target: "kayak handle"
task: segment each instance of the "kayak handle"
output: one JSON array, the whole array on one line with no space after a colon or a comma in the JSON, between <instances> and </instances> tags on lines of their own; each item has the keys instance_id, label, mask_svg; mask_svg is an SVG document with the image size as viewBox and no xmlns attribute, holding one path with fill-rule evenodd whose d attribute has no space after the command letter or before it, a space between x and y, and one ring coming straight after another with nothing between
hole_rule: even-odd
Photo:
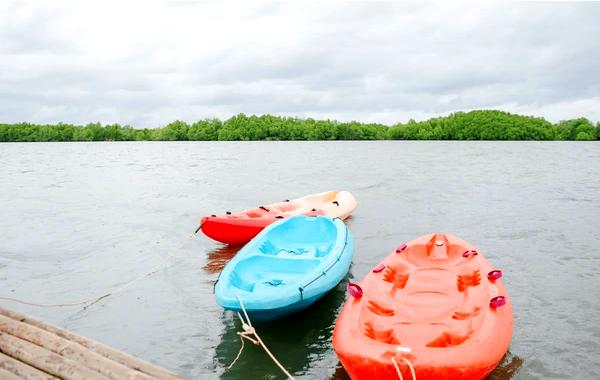
<instances>
[{"instance_id":1,"label":"kayak handle","mask_svg":"<svg viewBox=\"0 0 600 380\"><path fill-rule=\"evenodd\" d=\"M506 300L504 296L499 296L492 298L490 301L490 307L495 308L501 307L502 306L506 304Z\"/></svg>"},{"instance_id":2,"label":"kayak handle","mask_svg":"<svg viewBox=\"0 0 600 380\"><path fill-rule=\"evenodd\" d=\"M378 273L384 270L386 266L384 263L380 263L380 264L373 268L371 272Z\"/></svg>"},{"instance_id":3,"label":"kayak handle","mask_svg":"<svg viewBox=\"0 0 600 380\"><path fill-rule=\"evenodd\" d=\"M500 270L493 270L489 272L487 276L489 280L489 281L493 282L501 278L502 276L502 271Z\"/></svg>"},{"instance_id":4,"label":"kayak handle","mask_svg":"<svg viewBox=\"0 0 600 380\"><path fill-rule=\"evenodd\" d=\"M363 291L361 287L357 284L352 282L349 282L348 286L348 290L351 296L355 297L353 298L358 298L362 297L363 293Z\"/></svg>"},{"instance_id":5,"label":"kayak handle","mask_svg":"<svg viewBox=\"0 0 600 380\"><path fill-rule=\"evenodd\" d=\"M407 248L407 245L403 243L403 244L398 247L395 252L397 253L401 253L403 251Z\"/></svg>"},{"instance_id":6,"label":"kayak handle","mask_svg":"<svg viewBox=\"0 0 600 380\"><path fill-rule=\"evenodd\" d=\"M475 250L467 250L461 255L464 257L470 257L478 255L478 252Z\"/></svg>"}]
</instances>

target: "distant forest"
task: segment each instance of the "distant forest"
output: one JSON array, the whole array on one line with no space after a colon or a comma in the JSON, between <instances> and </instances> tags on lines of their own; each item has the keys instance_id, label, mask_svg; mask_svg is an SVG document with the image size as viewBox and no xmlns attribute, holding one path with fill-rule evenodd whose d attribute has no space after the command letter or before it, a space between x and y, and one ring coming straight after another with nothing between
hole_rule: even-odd
<instances>
[{"instance_id":1,"label":"distant forest","mask_svg":"<svg viewBox=\"0 0 600 380\"><path fill-rule=\"evenodd\" d=\"M157 129L138 129L117 124L102 125L98 123L92 123L82 126L67 124L39 125L27 123L0 124L0 142L92 141L194 141L307 140L581 140L600 140L600 123L595 124L584 118L566 120L554 124L542 118L512 114L506 112L491 110L480 110L468 112L460 112L419 122L413 120L388 126L376 123L344 122L273 116L272 115L250 116L239 114L224 121L217 119L201 120L191 124L177 120Z\"/></svg>"}]
</instances>

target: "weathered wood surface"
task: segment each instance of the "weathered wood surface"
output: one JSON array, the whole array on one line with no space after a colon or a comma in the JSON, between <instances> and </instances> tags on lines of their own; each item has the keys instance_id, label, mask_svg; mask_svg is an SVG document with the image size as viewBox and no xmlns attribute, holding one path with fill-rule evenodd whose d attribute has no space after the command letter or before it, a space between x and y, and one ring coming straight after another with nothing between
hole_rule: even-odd
<instances>
[{"instance_id":1,"label":"weathered wood surface","mask_svg":"<svg viewBox=\"0 0 600 380\"><path fill-rule=\"evenodd\" d=\"M0 379L76 379L118 380L122 379L139 380L182 380L182 377L159 367L95 341L83 337L61 328L53 326L14 311L0 307Z\"/></svg>"},{"instance_id":2,"label":"weathered wood surface","mask_svg":"<svg viewBox=\"0 0 600 380\"><path fill-rule=\"evenodd\" d=\"M5 370L16 376L20 379L39 380L57 380L58 378L47 373L41 371L22 362L4 354L0 353L0 368Z\"/></svg>"}]
</instances>

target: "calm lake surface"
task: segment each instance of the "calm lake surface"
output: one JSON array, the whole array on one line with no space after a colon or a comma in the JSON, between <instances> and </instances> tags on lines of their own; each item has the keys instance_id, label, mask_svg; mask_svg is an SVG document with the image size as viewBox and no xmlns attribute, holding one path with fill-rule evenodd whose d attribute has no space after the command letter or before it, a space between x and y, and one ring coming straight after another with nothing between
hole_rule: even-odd
<instances>
[{"instance_id":1,"label":"calm lake surface","mask_svg":"<svg viewBox=\"0 0 600 380\"><path fill-rule=\"evenodd\" d=\"M256 327L260 335L282 363L300 379L347 379L332 349L331 337L336 317L346 296L345 286L348 279L359 279L400 243L437 231L455 234L472 243L504 273L504 281L513 302L515 325L510 354L490 378L499 379L600 378L600 143L548 142L220 142L50 143L0 144L0 297L12 297L36 303L73 303L109 293L115 293L88 307L41 308L0 300L0 304L32 315L116 347L194 379L232 378L280 379L282 374L260 349L248 344L232 370L224 370L238 354L240 323L216 304L211 288L221 268L236 252L202 236L190 237L201 215L246 208L332 189L353 191L359 206L348 223L357 245L349 277L323 300L300 315Z\"/></svg>"}]
</instances>

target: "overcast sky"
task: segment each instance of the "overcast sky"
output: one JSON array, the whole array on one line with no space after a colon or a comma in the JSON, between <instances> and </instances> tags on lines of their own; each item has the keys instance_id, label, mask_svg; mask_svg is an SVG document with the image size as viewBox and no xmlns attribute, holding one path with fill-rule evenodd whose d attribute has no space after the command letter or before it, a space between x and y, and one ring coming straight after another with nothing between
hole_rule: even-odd
<instances>
[{"instance_id":1,"label":"overcast sky","mask_svg":"<svg viewBox=\"0 0 600 380\"><path fill-rule=\"evenodd\" d=\"M189 122L212 117L226 118L239 112L392 123L419 120L460 110L491 108L544 117L552 121L583 116L600 122L600 3L509 3L487 4L351 3L297 5L281 3L247 5L190 3L89 4L56 2L52 5L0 2L0 122L75 123L99 122L129 124L136 127L156 127L178 118Z\"/></svg>"}]
</instances>

